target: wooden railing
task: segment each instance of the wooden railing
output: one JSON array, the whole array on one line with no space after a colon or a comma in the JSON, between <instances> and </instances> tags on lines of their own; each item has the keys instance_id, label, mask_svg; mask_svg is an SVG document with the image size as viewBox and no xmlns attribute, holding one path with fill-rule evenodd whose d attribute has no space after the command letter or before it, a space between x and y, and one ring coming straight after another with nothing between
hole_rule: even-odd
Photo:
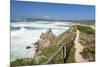
<instances>
[{"instance_id":1,"label":"wooden railing","mask_svg":"<svg viewBox=\"0 0 100 67\"><path fill-rule=\"evenodd\" d=\"M65 44L61 45L61 46L53 55L49 57L47 61L41 64L51 64L55 58L57 58L58 55L62 52L63 52L63 63L66 63L66 59L67 60L69 55L70 49L74 44L75 36L76 38L76 32L74 35L70 37L69 41ZM68 49L67 50L67 48L68 48Z\"/></svg>"}]
</instances>

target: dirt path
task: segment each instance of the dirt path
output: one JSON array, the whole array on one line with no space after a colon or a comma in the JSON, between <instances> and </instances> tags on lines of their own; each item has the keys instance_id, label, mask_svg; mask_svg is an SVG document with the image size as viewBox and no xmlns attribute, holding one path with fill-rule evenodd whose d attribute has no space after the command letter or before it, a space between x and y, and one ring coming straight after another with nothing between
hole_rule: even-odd
<instances>
[{"instance_id":1,"label":"dirt path","mask_svg":"<svg viewBox=\"0 0 100 67\"><path fill-rule=\"evenodd\" d=\"M76 62L79 62L77 63L82 62L86 62L88 61L84 59L80 53L81 52L82 52L84 47L80 44L78 40L79 40L79 36L80 32L77 30L76 34L76 38L74 42L75 44L76 51L75 54L75 58Z\"/></svg>"},{"instance_id":2,"label":"dirt path","mask_svg":"<svg viewBox=\"0 0 100 67\"><path fill-rule=\"evenodd\" d=\"M91 25L90 27L95 30L95 26Z\"/></svg>"}]
</instances>

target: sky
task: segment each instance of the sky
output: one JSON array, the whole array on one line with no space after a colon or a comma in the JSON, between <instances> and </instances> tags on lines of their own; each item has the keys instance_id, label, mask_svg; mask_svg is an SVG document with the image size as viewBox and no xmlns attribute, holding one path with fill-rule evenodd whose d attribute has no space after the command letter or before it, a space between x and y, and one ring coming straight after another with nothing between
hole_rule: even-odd
<instances>
[{"instance_id":1,"label":"sky","mask_svg":"<svg viewBox=\"0 0 100 67\"><path fill-rule=\"evenodd\" d=\"M94 20L95 18L95 6L91 5L92 6L88 5L81 5L67 4L59 4L55 3L54 5L54 3L50 3L36 2L29 2L21 1L11 0L11 17L12 19L16 19L31 18L48 18L52 19L65 20Z\"/></svg>"}]
</instances>

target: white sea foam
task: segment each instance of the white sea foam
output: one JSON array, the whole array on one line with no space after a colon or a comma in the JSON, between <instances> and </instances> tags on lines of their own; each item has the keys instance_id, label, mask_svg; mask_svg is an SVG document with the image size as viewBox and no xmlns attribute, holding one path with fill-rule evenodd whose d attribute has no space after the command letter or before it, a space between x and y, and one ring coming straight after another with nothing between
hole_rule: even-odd
<instances>
[{"instance_id":1,"label":"white sea foam","mask_svg":"<svg viewBox=\"0 0 100 67\"><path fill-rule=\"evenodd\" d=\"M66 23L60 22L56 22L52 23L54 22L40 21L36 21L38 22L19 22L11 23L11 27L13 28L14 27L20 27L20 29L18 30L11 30L11 60L14 60L18 58L29 58L33 57L35 53L35 49L36 49L34 45L30 44L32 43L35 43L40 36L42 32L46 32L49 28L52 28L53 33L57 36L59 35L69 28L70 27L56 26L59 25L69 25ZM28 49L27 51L26 46L28 46L29 45L34 48L30 49ZM31 29L27 29L24 27L34 27Z\"/></svg>"}]
</instances>

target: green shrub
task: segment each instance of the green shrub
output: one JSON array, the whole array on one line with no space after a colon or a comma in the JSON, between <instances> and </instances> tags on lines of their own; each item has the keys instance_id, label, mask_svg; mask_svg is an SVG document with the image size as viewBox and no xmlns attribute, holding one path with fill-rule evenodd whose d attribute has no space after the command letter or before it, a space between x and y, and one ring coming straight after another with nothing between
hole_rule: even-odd
<instances>
[{"instance_id":1,"label":"green shrub","mask_svg":"<svg viewBox=\"0 0 100 67\"><path fill-rule=\"evenodd\" d=\"M83 57L84 58L90 61L95 61L95 46L88 46L90 45L84 47L86 48L83 49L83 53L82 51L81 53Z\"/></svg>"},{"instance_id":2,"label":"green shrub","mask_svg":"<svg viewBox=\"0 0 100 67\"><path fill-rule=\"evenodd\" d=\"M95 34L95 30L94 30L90 27L77 25L77 29L81 32L89 34Z\"/></svg>"}]
</instances>

